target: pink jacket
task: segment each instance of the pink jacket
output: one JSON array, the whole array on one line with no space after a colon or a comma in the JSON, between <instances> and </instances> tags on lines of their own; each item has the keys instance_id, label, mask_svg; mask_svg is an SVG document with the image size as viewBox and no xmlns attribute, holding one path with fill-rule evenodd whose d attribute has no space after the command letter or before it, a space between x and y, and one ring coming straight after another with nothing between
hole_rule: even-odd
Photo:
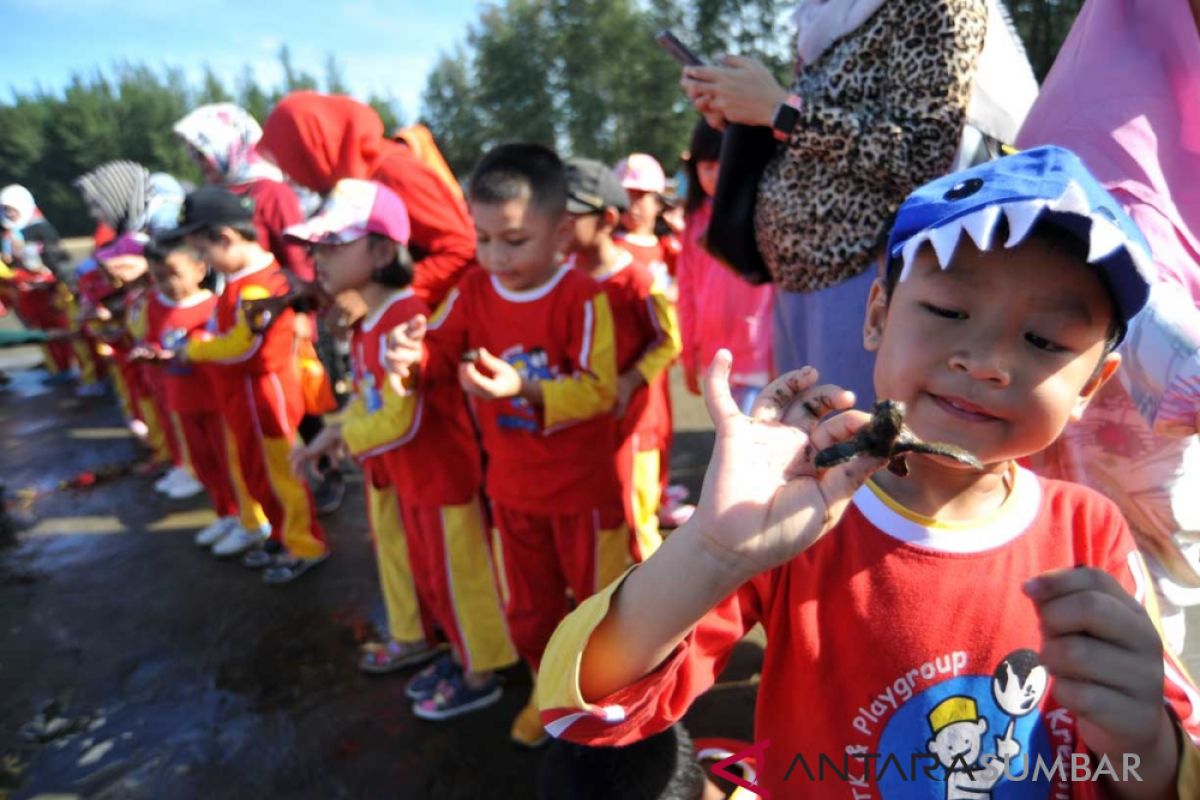
<instances>
[{"instance_id":1,"label":"pink jacket","mask_svg":"<svg viewBox=\"0 0 1200 800\"><path fill-rule=\"evenodd\" d=\"M708 226L711 214L711 201L706 204L688 217L677 267L678 309L683 345L681 359L685 368L702 372L720 348L728 348L733 356L732 383L753 386L764 386L770 378L773 285L751 286L704 250L699 241Z\"/></svg>"}]
</instances>

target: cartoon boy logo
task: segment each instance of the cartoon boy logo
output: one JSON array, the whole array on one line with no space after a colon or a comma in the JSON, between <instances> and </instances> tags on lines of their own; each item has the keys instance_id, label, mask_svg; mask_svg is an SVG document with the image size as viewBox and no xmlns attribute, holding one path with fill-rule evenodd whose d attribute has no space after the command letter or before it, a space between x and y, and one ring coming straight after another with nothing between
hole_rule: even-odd
<instances>
[{"instance_id":1,"label":"cartoon boy logo","mask_svg":"<svg viewBox=\"0 0 1200 800\"><path fill-rule=\"evenodd\" d=\"M1040 664L1036 652L1028 649L1021 649L1008 654L997 666L993 675L992 690L994 698L999 706L1010 718L1003 740L1012 741L1017 718L1027 715L1038 709L1048 684L1048 673Z\"/></svg>"},{"instance_id":2,"label":"cartoon boy logo","mask_svg":"<svg viewBox=\"0 0 1200 800\"><path fill-rule=\"evenodd\" d=\"M518 345L504 352L502 356L524 379L541 381L553 379L555 371L550 367L548 354L542 347L535 347L527 351ZM528 401L520 397L514 397L509 400L510 413L501 413L497 421L501 428L534 431L539 430L538 414Z\"/></svg>"},{"instance_id":3,"label":"cartoon boy logo","mask_svg":"<svg viewBox=\"0 0 1200 800\"><path fill-rule=\"evenodd\" d=\"M978 800L991 797L991 790L1004 775L1007 763L1019 754L1020 744L1014 740L997 737L995 757L986 759L987 764L979 765L984 733L988 731L988 722L978 714L976 701L970 697L959 695L950 697L938 704L928 715L928 721L934 737L927 741L927 748L938 760L946 773L946 800Z\"/></svg>"}]
</instances>

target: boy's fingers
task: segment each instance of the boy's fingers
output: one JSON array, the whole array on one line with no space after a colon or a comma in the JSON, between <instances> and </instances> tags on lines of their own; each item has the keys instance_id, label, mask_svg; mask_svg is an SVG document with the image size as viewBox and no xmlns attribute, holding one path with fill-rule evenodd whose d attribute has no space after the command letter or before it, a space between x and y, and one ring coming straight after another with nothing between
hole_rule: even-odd
<instances>
[{"instance_id":1,"label":"boy's fingers","mask_svg":"<svg viewBox=\"0 0 1200 800\"><path fill-rule=\"evenodd\" d=\"M1073 712L1077 717L1082 718L1107 731L1120 731L1128 729L1132 725L1138 725L1148 712L1146 704L1140 699L1095 682L1070 678L1056 678L1052 685L1052 695L1059 704ZM1161 703L1155 703L1154 714L1165 713Z\"/></svg>"},{"instance_id":2,"label":"boy's fingers","mask_svg":"<svg viewBox=\"0 0 1200 800\"><path fill-rule=\"evenodd\" d=\"M422 314L417 314L406 324L406 332L409 337L413 339L417 339L423 337L427 328L427 318Z\"/></svg>"},{"instance_id":3,"label":"boy's fingers","mask_svg":"<svg viewBox=\"0 0 1200 800\"><path fill-rule=\"evenodd\" d=\"M1147 674L1146 664L1143 656L1137 652L1126 649L1112 642L1085 635L1069 635L1049 638L1044 641L1039 653L1039 661L1056 680L1071 679L1104 685L1118 692L1132 696L1136 694L1130 687L1130 679ZM1161 687L1161 674L1156 680Z\"/></svg>"},{"instance_id":4,"label":"boy's fingers","mask_svg":"<svg viewBox=\"0 0 1200 800\"><path fill-rule=\"evenodd\" d=\"M729 383L733 355L726 349L720 349L715 355L704 375L704 399L711 421L719 428L725 423L738 417L741 413L733 399Z\"/></svg>"},{"instance_id":5,"label":"boy's fingers","mask_svg":"<svg viewBox=\"0 0 1200 800\"><path fill-rule=\"evenodd\" d=\"M1079 567L1047 572L1026 581L1023 588L1026 594L1036 603L1043 604L1057 597L1077 592L1088 591L1102 592L1118 599L1129 608L1141 611L1142 607L1111 574L1095 568L1080 566Z\"/></svg>"},{"instance_id":6,"label":"boy's fingers","mask_svg":"<svg viewBox=\"0 0 1200 800\"><path fill-rule=\"evenodd\" d=\"M1041 604L1036 608L1043 634L1048 638L1083 634L1134 650L1157 650L1162 647L1157 633L1146 614L1141 608L1131 608L1118 598L1103 592L1086 590L1056 597Z\"/></svg>"},{"instance_id":7,"label":"boy's fingers","mask_svg":"<svg viewBox=\"0 0 1200 800\"><path fill-rule=\"evenodd\" d=\"M886 459L875 458L860 456L826 470L819 480L819 489L825 500L826 507L835 513L838 506L847 502L863 485L874 472L881 468L887 463Z\"/></svg>"},{"instance_id":8,"label":"boy's fingers","mask_svg":"<svg viewBox=\"0 0 1200 800\"><path fill-rule=\"evenodd\" d=\"M819 377L818 371L809 365L800 369L784 373L771 382L762 390L751 408L750 417L756 421L765 422L781 421L787 411L798 398L817 384Z\"/></svg>"},{"instance_id":9,"label":"boy's fingers","mask_svg":"<svg viewBox=\"0 0 1200 800\"><path fill-rule=\"evenodd\" d=\"M480 347L479 350L479 361L483 363L487 367L494 372L498 368L502 368L508 366L507 362L492 354L485 348Z\"/></svg>"},{"instance_id":10,"label":"boy's fingers","mask_svg":"<svg viewBox=\"0 0 1200 800\"><path fill-rule=\"evenodd\" d=\"M711 83L718 80L721 75L721 71L718 67L708 66L691 66L684 69L685 80L690 80L694 82Z\"/></svg>"},{"instance_id":11,"label":"boy's fingers","mask_svg":"<svg viewBox=\"0 0 1200 800\"><path fill-rule=\"evenodd\" d=\"M871 416L865 412L857 410L846 410L819 423L808 435L814 452L821 450L839 442L852 439L859 430L870 422ZM878 459L882 463L886 463L886 459Z\"/></svg>"},{"instance_id":12,"label":"boy's fingers","mask_svg":"<svg viewBox=\"0 0 1200 800\"><path fill-rule=\"evenodd\" d=\"M826 384L808 389L797 396L785 411L782 419L783 423L809 430L813 429L821 419L832 412L846 411L853 408L855 398L853 393L838 386L830 384Z\"/></svg>"}]
</instances>

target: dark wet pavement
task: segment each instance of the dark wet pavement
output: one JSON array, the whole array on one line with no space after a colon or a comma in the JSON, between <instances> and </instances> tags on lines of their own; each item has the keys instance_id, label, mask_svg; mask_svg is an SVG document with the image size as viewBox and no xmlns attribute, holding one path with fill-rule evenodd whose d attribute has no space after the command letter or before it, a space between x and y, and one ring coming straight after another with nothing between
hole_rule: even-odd
<instances>
[{"instance_id":1,"label":"dark wet pavement","mask_svg":"<svg viewBox=\"0 0 1200 800\"><path fill-rule=\"evenodd\" d=\"M191 544L193 532L212 519L202 498L174 502L152 492L151 479L127 474L104 479L111 467L128 463L136 454L112 399L77 400L65 389L46 390L36 372L26 371L0 394L0 477L37 523L0 551L0 791L3 797L170 798L533 798L539 757L510 744L507 729L529 694L529 677L520 667L507 671L504 701L477 714L443 723L417 721L402 694L404 676L364 676L355 665L357 646L383 616L358 482L351 484L343 509L325 519L335 557L293 585L272 588L235 562L220 562ZM749 641L740 646L720 685L698 702L687 719L692 735L750 738L760 648ZM696 488L712 444L698 404L686 398L677 417L676 477ZM58 484L88 470L102 477L91 489L57 489ZM1189 667L1200 668L1200 637L1194 637Z\"/></svg>"},{"instance_id":2,"label":"dark wet pavement","mask_svg":"<svg viewBox=\"0 0 1200 800\"><path fill-rule=\"evenodd\" d=\"M112 399L78 400L68 390L43 388L38 371L13 372L14 383L0 393L0 473L15 503L37 521L0 552L0 739L0 798L48 795L99 798L427 798L534 797L539 756L510 744L507 729L529 694L530 678L521 667L507 671L504 701L476 714L439 724L415 719L402 693L405 676L365 676L356 667L356 648L383 614L357 476L352 476L344 508L324 519L335 554L329 561L291 586L270 587L234 561L220 562L190 542L195 531L212 519L202 498L174 502L152 491L152 479L131 474L103 477L137 455ZM693 734L749 737L758 648L748 643L728 672L729 682L697 705ZM709 433L682 432L680 474L696 483L711 443ZM89 489L55 488L86 470L100 476Z\"/></svg>"}]
</instances>

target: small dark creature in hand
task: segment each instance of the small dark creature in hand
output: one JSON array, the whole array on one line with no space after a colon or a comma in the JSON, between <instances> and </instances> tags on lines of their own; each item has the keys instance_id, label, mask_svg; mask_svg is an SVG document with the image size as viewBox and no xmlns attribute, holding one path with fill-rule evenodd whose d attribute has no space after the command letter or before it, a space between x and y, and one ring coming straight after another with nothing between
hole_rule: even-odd
<instances>
[{"instance_id":1,"label":"small dark creature in hand","mask_svg":"<svg viewBox=\"0 0 1200 800\"><path fill-rule=\"evenodd\" d=\"M952 459L976 469L982 469L983 465L974 455L952 444L937 442L924 442L904 426L905 405L898 401L886 399L875 403L871 422L859 431L852 440L838 443L819 451L815 457L815 466L821 470L844 462L861 454L890 459L888 469L897 475L906 476L908 472L905 456L909 453L921 453L941 456Z\"/></svg>"}]
</instances>

